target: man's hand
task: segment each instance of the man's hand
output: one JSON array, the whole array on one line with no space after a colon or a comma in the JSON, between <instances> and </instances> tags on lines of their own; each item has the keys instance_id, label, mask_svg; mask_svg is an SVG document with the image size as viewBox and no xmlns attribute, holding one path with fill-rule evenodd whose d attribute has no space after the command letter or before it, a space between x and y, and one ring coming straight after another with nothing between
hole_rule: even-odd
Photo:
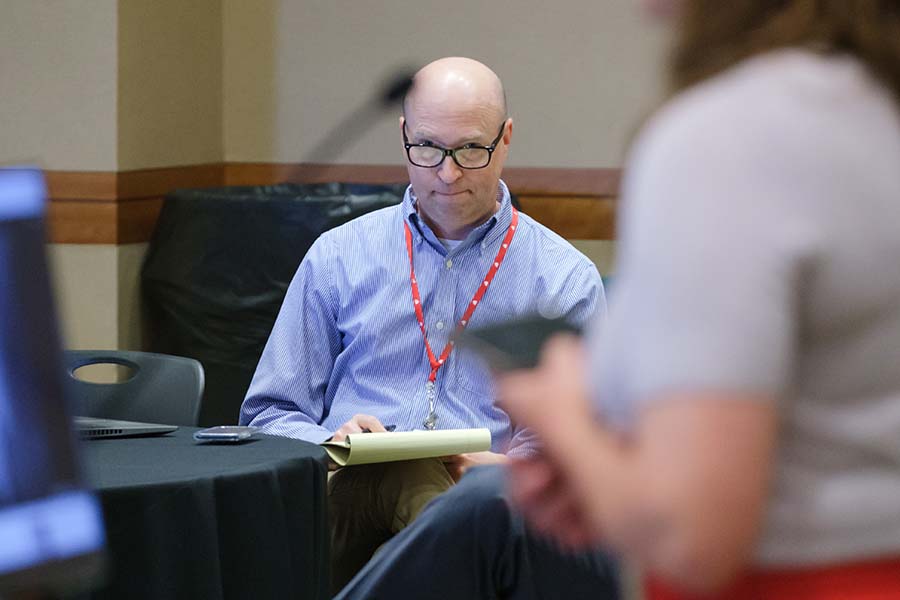
<instances>
[{"instance_id":1,"label":"man's hand","mask_svg":"<svg viewBox=\"0 0 900 600\"><path fill-rule=\"evenodd\" d=\"M595 542L599 533L585 507L591 499L580 494L571 483L573 461L585 440L596 434L597 424L592 413L585 383L586 362L583 349L578 338L560 334L549 341L541 353L541 361L537 368L503 373L497 376L499 403L517 424L527 427L536 434L542 443L541 455L533 458L512 461L509 472L510 491L513 502L536 530L555 539L565 547L581 548Z\"/></svg>"},{"instance_id":2,"label":"man's hand","mask_svg":"<svg viewBox=\"0 0 900 600\"><path fill-rule=\"evenodd\" d=\"M588 516L579 504L577 494L565 482L563 474L553 464L541 456L524 459L512 459L509 465L509 486L512 500L533 528L538 532L556 541L564 548L579 550L596 543L596 536L591 533L593 525Z\"/></svg>"},{"instance_id":3,"label":"man's hand","mask_svg":"<svg viewBox=\"0 0 900 600\"><path fill-rule=\"evenodd\" d=\"M364 429L369 432L386 432L385 428L378 418L370 415L360 414L356 414L349 420L342 425L334 434L331 439L334 441L343 441L347 435L355 433L362 433Z\"/></svg>"},{"instance_id":4,"label":"man's hand","mask_svg":"<svg viewBox=\"0 0 900 600\"><path fill-rule=\"evenodd\" d=\"M572 456L565 453L579 434L590 432L596 424L588 396L586 381L587 366L585 353L580 340L572 335L559 334L549 340L542 351L539 365L533 369L511 371L498 374L496 378L499 406L505 410L517 425L527 427L543 441L546 457L558 461L568 460Z\"/></svg>"},{"instance_id":5,"label":"man's hand","mask_svg":"<svg viewBox=\"0 0 900 600\"><path fill-rule=\"evenodd\" d=\"M507 456L488 451L469 453L454 455L441 458L447 470L455 482L458 482L468 469L475 466L505 463L509 460Z\"/></svg>"}]
</instances>

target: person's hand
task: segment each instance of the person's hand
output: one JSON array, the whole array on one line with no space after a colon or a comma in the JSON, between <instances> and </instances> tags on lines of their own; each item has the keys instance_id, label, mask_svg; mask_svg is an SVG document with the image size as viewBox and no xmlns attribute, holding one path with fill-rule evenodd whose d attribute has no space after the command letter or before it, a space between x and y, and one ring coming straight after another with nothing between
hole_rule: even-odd
<instances>
[{"instance_id":1,"label":"person's hand","mask_svg":"<svg viewBox=\"0 0 900 600\"><path fill-rule=\"evenodd\" d=\"M562 334L554 337L547 342L542 352L539 365L533 369L506 372L496 375L498 403L518 426L528 427L542 441L548 460L571 460L571 456L564 456L577 442L577 436L593 429L596 424L591 410L586 387L586 360L581 342L574 336Z\"/></svg>"},{"instance_id":2,"label":"person's hand","mask_svg":"<svg viewBox=\"0 0 900 600\"><path fill-rule=\"evenodd\" d=\"M370 415L360 414L356 414L336 431L332 437L332 441L343 441L347 435L355 433L361 433L365 430L369 432L386 432L385 428L378 418Z\"/></svg>"},{"instance_id":3,"label":"person's hand","mask_svg":"<svg viewBox=\"0 0 900 600\"><path fill-rule=\"evenodd\" d=\"M534 529L554 539L564 547L582 548L596 541L598 533L585 506L586 497L571 485L572 468L580 455L583 443L595 436L598 425L591 409L586 386L586 360L581 342L572 335L559 335L546 342L539 365L535 369L512 371L500 374L496 378L500 405L517 425L529 428L541 442L541 454L535 458L511 460L509 485L512 500Z\"/></svg>"},{"instance_id":4,"label":"person's hand","mask_svg":"<svg viewBox=\"0 0 900 600\"><path fill-rule=\"evenodd\" d=\"M487 451L482 452L468 453L441 457L445 467L455 482L458 482L468 469L476 466L494 464L499 464L508 462L508 458L504 455Z\"/></svg>"},{"instance_id":5,"label":"person's hand","mask_svg":"<svg viewBox=\"0 0 900 600\"><path fill-rule=\"evenodd\" d=\"M540 456L523 459L512 459L509 463L509 488L512 502L535 531L555 541L564 548L579 550L595 544L597 536L592 533L592 524L586 513L581 509L575 491L565 484L564 475L549 462Z\"/></svg>"}]
</instances>

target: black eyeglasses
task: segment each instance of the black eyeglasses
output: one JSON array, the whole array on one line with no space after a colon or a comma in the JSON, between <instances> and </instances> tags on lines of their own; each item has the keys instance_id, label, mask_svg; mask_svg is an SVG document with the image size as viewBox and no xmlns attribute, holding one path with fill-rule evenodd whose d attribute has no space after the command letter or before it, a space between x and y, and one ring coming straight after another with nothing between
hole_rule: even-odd
<instances>
[{"instance_id":1,"label":"black eyeglasses","mask_svg":"<svg viewBox=\"0 0 900 600\"><path fill-rule=\"evenodd\" d=\"M448 149L435 145L430 142L415 144L410 143L407 136L405 122L403 128L404 145L409 162L416 166L427 168L439 167L447 156L451 156L456 164L463 169L479 169L487 167L491 161L492 155L503 134L506 123L506 118L502 123L498 134L488 147L476 144L469 144L453 149Z\"/></svg>"}]
</instances>

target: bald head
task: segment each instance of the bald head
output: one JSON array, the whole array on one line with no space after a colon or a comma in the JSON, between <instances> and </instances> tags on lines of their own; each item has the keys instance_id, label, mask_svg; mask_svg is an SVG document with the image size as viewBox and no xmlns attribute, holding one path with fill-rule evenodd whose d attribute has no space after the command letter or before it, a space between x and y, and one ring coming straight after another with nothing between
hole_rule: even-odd
<instances>
[{"instance_id":1,"label":"bald head","mask_svg":"<svg viewBox=\"0 0 900 600\"><path fill-rule=\"evenodd\" d=\"M508 155L514 120L507 118L503 87L497 75L482 63L466 58L452 57L438 60L423 67L414 77L414 84L404 101L404 115L398 120L410 181L416 200L416 211L440 239L462 240L476 227L491 217L499 208L500 176ZM414 147L416 156L409 154Z\"/></svg>"},{"instance_id":2,"label":"bald head","mask_svg":"<svg viewBox=\"0 0 900 600\"><path fill-rule=\"evenodd\" d=\"M416 73L413 86L404 99L403 104L403 113L406 117L420 109L426 110L451 104L460 110L472 110L498 122L507 116L506 100L502 84L498 76L487 66L472 59L461 57L449 57L437 60L425 66Z\"/></svg>"}]
</instances>

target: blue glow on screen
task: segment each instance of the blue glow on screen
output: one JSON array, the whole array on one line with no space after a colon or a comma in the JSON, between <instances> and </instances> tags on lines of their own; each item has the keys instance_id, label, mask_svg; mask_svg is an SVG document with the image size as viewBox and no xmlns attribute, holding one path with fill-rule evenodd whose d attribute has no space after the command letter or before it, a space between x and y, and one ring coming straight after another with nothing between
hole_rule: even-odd
<instances>
[{"instance_id":1,"label":"blue glow on screen","mask_svg":"<svg viewBox=\"0 0 900 600\"><path fill-rule=\"evenodd\" d=\"M0 220L8 220L24 218L34 218L42 215L44 211L44 198L47 196L42 172L34 168L22 167L0 167L0 174L2 174L3 184L0 188Z\"/></svg>"},{"instance_id":2,"label":"blue glow on screen","mask_svg":"<svg viewBox=\"0 0 900 600\"><path fill-rule=\"evenodd\" d=\"M76 490L61 493L41 499L0 509L0 551L0 574L23 569L46 562L65 559L97 551L104 546L104 535L102 515L97 499L89 492Z\"/></svg>"}]
</instances>

